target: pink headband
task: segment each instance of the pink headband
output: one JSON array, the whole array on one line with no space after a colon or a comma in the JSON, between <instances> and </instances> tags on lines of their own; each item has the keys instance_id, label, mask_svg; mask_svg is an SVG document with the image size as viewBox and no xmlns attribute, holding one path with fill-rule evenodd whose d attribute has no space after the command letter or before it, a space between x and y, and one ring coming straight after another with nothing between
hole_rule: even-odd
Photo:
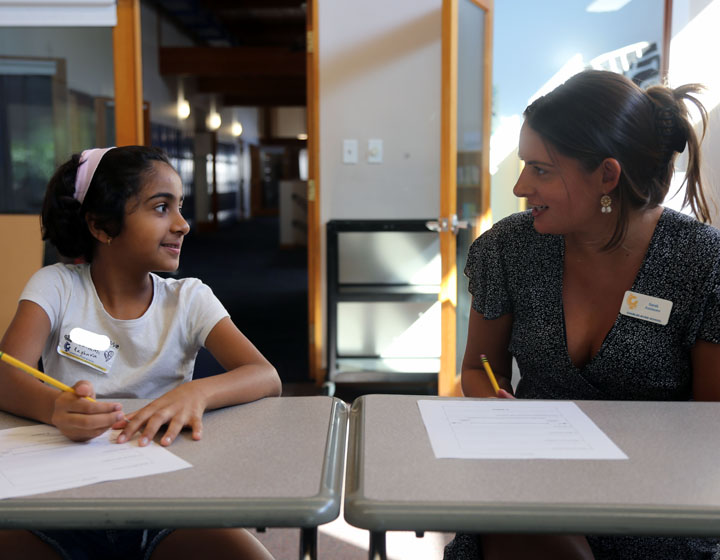
<instances>
[{"instance_id":1,"label":"pink headband","mask_svg":"<svg viewBox=\"0 0 720 560\"><path fill-rule=\"evenodd\" d=\"M82 204L96 169L105 153L114 147L102 148L89 149L82 152L80 157L79 164L76 175L74 198Z\"/></svg>"}]
</instances>

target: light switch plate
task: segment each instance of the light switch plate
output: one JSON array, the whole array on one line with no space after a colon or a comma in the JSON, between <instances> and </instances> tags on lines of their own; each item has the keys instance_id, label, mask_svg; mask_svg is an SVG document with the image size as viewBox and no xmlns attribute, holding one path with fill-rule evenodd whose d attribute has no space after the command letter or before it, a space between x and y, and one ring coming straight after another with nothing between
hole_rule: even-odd
<instances>
[{"instance_id":1,"label":"light switch plate","mask_svg":"<svg viewBox=\"0 0 720 560\"><path fill-rule=\"evenodd\" d=\"M383 159L383 141L380 139L368 139L368 146L367 159L368 163L382 163Z\"/></svg>"},{"instance_id":2,"label":"light switch plate","mask_svg":"<svg viewBox=\"0 0 720 560\"><path fill-rule=\"evenodd\" d=\"M358 164L358 141L355 139L344 139L343 142L343 163L348 164Z\"/></svg>"}]
</instances>

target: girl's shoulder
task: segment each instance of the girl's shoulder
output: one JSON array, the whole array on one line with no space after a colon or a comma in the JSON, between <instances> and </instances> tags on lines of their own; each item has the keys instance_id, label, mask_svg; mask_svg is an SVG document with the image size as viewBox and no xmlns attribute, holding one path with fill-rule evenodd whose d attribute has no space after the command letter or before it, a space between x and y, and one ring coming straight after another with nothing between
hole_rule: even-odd
<instances>
[{"instance_id":1,"label":"girl's shoulder","mask_svg":"<svg viewBox=\"0 0 720 560\"><path fill-rule=\"evenodd\" d=\"M180 313L181 320L186 321L198 328L205 329L211 328L223 317L229 315L225 308L209 286L197 278L164 278L153 274L155 289L155 296L153 304L155 309L174 310L173 313ZM202 341L210 330L203 330Z\"/></svg>"},{"instance_id":2,"label":"girl's shoulder","mask_svg":"<svg viewBox=\"0 0 720 560\"><path fill-rule=\"evenodd\" d=\"M33 274L30 281L31 283L60 284L72 284L85 281L89 276L89 264L75 264L55 263L55 264L44 266Z\"/></svg>"},{"instance_id":3,"label":"girl's shoulder","mask_svg":"<svg viewBox=\"0 0 720 560\"><path fill-rule=\"evenodd\" d=\"M91 296L93 290L88 265L72 265L59 263L43 267L35 272L29 280L20 295L19 300L27 300L36 303L42 307L51 319L52 324L62 313L73 297L84 299Z\"/></svg>"},{"instance_id":4,"label":"girl's shoulder","mask_svg":"<svg viewBox=\"0 0 720 560\"><path fill-rule=\"evenodd\" d=\"M186 299L192 297L212 294L212 289L198 278L190 277L182 278L162 277L152 273L153 278L157 293L162 296Z\"/></svg>"}]
</instances>

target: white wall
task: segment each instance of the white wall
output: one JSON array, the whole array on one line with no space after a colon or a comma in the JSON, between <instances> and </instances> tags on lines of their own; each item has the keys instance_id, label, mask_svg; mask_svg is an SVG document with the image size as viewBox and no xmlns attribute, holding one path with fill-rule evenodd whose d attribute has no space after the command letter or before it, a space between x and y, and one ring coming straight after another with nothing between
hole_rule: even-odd
<instances>
[{"instance_id":1,"label":"white wall","mask_svg":"<svg viewBox=\"0 0 720 560\"><path fill-rule=\"evenodd\" d=\"M439 215L440 143L441 0L416 0L412 2L388 2L384 0L318 0L319 126L320 205L322 278L325 278L325 223L332 219L434 218ZM344 164L342 160L342 139L357 139L359 147L357 165ZM383 139L383 164L367 164L367 139ZM322 296L324 317L326 297Z\"/></svg>"},{"instance_id":2,"label":"white wall","mask_svg":"<svg viewBox=\"0 0 720 560\"><path fill-rule=\"evenodd\" d=\"M709 113L709 122L702 148L703 156L702 176L705 188L711 193L715 201L715 207L713 213L713 225L720 226L720 209L717 202L720 198L720 162L717 157L720 152L720 71L715 61L715 55L720 52L720 0L674 0L674 6L669 75L670 85L674 87L687 83L701 83L707 87L706 93L699 96ZM678 161L678 167L683 170L686 164L682 156ZM698 123L697 130L701 134L701 127Z\"/></svg>"},{"instance_id":3,"label":"white wall","mask_svg":"<svg viewBox=\"0 0 720 560\"><path fill-rule=\"evenodd\" d=\"M439 213L440 124L441 0L418 0L411 2L388 2L384 0L320 0L318 9L319 41L320 154L321 224L331 219L435 218ZM357 139L359 143L359 164L342 164L342 139ZM383 139L384 159L383 164L367 164L367 139Z\"/></svg>"}]
</instances>

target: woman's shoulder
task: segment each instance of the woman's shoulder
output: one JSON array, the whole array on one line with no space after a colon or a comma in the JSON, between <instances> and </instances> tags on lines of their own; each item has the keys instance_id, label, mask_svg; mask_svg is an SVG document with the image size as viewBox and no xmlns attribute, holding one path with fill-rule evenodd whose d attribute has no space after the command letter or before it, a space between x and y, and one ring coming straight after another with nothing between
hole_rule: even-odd
<instances>
[{"instance_id":1,"label":"woman's shoulder","mask_svg":"<svg viewBox=\"0 0 720 560\"><path fill-rule=\"evenodd\" d=\"M720 256L720 230L713 226L701 222L693 217L665 207L660 224L662 237L665 242L674 246L684 252L698 252Z\"/></svg>"},{"instance_id":2,"label":"woman's shoulder","mask_svg":"<svg viewBox=\"0 0 720 560\"><path fill-rule=\"evenodd\" d=\"M528 249L543 243L553 243L559 236L539 234L534 228L534 220L530 211L523 211L508 216L498 221L488 230L479 236L473 243L475 250L488 245L510 249L514 251Z\"/></svg>"},{"instance_id":3,"label":"woman's shoulder","mask_svg":"<svg viewBox=\"0 0 720 560\"><path fill-rule=\"evenodd\" d=\"M514 232L518 234L526 234L532 231L534 231L532 214L530 210L526 210L512 214L500 220L494 224L491 230L506 232Z\"/></svg>"}]
</instances>

